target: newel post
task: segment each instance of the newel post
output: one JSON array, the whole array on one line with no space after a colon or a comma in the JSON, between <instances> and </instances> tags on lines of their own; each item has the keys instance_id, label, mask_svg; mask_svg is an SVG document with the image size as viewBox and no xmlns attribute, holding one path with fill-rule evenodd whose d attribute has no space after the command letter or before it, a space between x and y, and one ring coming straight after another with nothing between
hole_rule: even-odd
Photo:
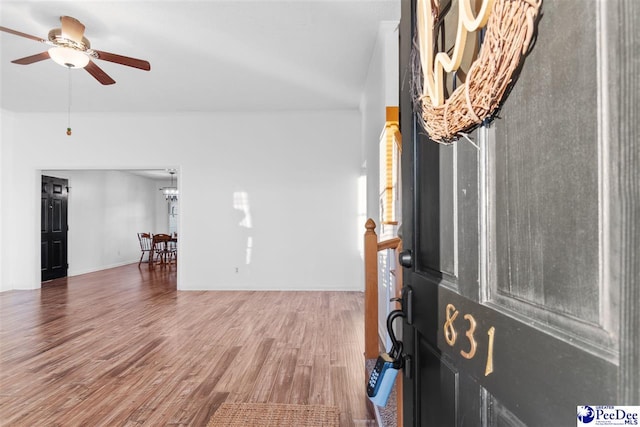
<instances>
[{"instance_id":1,"label":"newel post","mask_svg":"<svg viewBox=\"0 0 640 427\"><path fill-rule=\"evenodd\" d=\"M378 239L375 230L376 224L370 217L365 224L366 231L364 235L364 255L365 277L365 304L364 308L365 316L364 322L365 338L365 359L377 358L379 350L377 326L378 320L378 253L377 249Z\"/></svg>"}]
</instances>

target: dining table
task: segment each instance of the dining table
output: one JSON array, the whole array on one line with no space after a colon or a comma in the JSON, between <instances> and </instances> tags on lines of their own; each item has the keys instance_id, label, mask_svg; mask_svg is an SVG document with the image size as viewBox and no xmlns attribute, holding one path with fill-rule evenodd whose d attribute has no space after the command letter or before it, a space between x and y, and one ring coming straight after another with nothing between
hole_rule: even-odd
<instances>
[{"instance_id":1,"label":"dining table","mask_svg":"<svg viewBox=\"0 0 640 427\"><path fill-rule=\"evenodd\" d=\"M173 261L177 262L177 235L161 234L154 234L152 241L152 251L155 257L156 255L158 261L154 263L150 263L151 266L155 263L164 265L169 264Z\"/></svg>"}]
</instances>

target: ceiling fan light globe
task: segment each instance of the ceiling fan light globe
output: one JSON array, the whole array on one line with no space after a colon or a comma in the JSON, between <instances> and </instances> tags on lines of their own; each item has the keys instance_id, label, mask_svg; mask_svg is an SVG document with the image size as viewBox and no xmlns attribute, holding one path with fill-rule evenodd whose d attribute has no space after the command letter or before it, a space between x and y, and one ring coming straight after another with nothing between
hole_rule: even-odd
<instances>
[{"instance_id":1,"label":"ceiling fan light globe","mask_svg":"<svg viewBox=\"0 0 640 427\"><path fill-rule=\"evenodd\" d=\"M64 67L69 68L84 68L89 62L89 57L84 53L80 51L70 48L64 47L53 47L48 50L49 55L53 61Z\"/></svg>"}]
</instances>

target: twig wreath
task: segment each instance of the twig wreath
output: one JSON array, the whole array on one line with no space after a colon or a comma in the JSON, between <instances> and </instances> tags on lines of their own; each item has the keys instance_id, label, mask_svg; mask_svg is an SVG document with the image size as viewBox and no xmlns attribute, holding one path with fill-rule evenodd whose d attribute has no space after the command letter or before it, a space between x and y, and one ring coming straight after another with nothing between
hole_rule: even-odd
<instances>
[{"instance_id":1,"label":"twig wreath","mask_svg":"<svg viewBox=\"0 0 640 427\"><path fill-rule=\"evenodd\" d=\"M416 40L414 41L412 78L414 107L424 128L432 140L439 143L451 143L480 125L489 123L494 118L516 79L525 57L532 47L542 0L483 0L476 14L469 0L458 0L458 24L455 43L450 56L445 52L436 52L438 26L444 18L440 16L440 0L417 0ZM447 98L444 79L445 73L457 73L462 61L468 34L479 31L482 41L479 53L469 68L464 82L456 85L452 93Z\"/></svg>"}]
</instances>

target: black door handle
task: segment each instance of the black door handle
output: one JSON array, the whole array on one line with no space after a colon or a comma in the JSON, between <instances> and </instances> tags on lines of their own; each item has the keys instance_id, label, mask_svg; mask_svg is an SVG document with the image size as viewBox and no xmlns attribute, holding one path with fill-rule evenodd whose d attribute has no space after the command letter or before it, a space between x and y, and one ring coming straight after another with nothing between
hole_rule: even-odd
<instances>
[{"instance_id":1,"label":"black door handle","mask_svg":"<svg viewBox=\"0 0 640 427\"><path fill-rule=\"evenodd\" d=\"M408 249L406 249L401 252L398 257L400 265L406 268L412 268L413 266L413 258L412 251Z\"/></svg>"}]
</instances>

